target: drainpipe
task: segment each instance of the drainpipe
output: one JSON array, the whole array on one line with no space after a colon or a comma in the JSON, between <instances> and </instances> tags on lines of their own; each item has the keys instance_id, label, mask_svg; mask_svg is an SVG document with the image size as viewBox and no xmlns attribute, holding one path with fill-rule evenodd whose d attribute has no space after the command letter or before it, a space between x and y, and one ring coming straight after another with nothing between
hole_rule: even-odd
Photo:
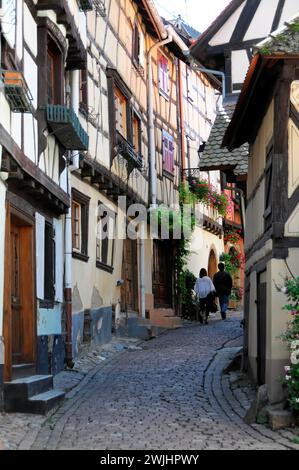
<instances>
[{"instance_id":1,"label":"drainpipe","mask_svg":"<svg viewBox=\"0 0 299 470\"><path fill-rule=\"evenodd\" d=\"M148 101L147 99L148 107L148 153L150 169L151 195L151 203L153 209L157 206L157 183L156 160L155 135L154 120L154 108L153 104L154 98L154 89L152 67L152 55L154 51L158 48L171 42L172 42L172 37L167 32L167 37L164 39L154 44L149 50L147 57L147 71L148 81L147 85L148 93Z\"/></svg>"},{"instance_id":2,"label":"drainpipe","mask_svg":"<svg viewBox=\"0 0 299 470\"><path fill-rule=\"evenodd\" d=\"M184 116L184 111L183 94L182 73L182 69L181 62L182 61L178 60L178 78L179 98L180 120L180 125L181 147L181 164L182 180L184 183L186 179L185 164L185 137Z\"/></svg>"},{"instance_id":3,"label":"drainpipe","mask_svg":"<svg viewBox=\"0 0 299 470\"><path fill-rule=\"evenodd\" d=\"M70 207L65 218L65 287L64 291L66 315L66 362L68 367L74 367L72 347L72 271L72 207ZM76 114L78 115L79 109L79 70L75 70L71 72L71 105ZM72 192L71 177L71 171L79 168L79 157L78 153L72 152L72 165L67 165L67 173L68 193L71 199Z\"/></svg>"},{"instance_id":4,"label":"drainpipe","mask_svg":"<svg viewBox=\"0 0 299 470\"><path fill-rule=\"evenodd\" d=\"M190 66L193 70L201 72L212 75L220 76L222 80L222 97L223 101L225 100L226 96L226 77L224 72L220 72L220 71L203 67L191 54L189 50L188 51L185 55L190 58Z\"/></svg>"},{"instance_id":5,"label":"drainpipe","mask_svg":"<svg viewBox=\"0 0 299 470\"><path fill-rule=\"evenodd\" d=\"M145 302L145 238L146 222L142 221L140 225L140 301L141 315L142 319L146 319Z\"/></svg>"}]
</instances>

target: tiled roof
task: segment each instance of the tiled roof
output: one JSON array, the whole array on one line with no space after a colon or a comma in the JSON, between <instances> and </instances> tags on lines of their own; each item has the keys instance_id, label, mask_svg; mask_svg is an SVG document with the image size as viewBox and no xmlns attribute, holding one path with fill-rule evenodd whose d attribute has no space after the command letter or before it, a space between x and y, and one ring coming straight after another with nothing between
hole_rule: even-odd
<instances>
[{"instance_id":1,"label":"tiled roof","mask_svg":"<svg viewBox=\"0 0 299 470\"><path fill-rule=\"evenodd\" d=\"M231 152L230 152L225 148L221 148L224 135L234 112L236 104L236 96L232 99L228 99L224 102L223 106L219 108L217 116L203 154L200 161L200 166L201 170L206 171L213 169L226 169L231 168L236 176L246 175L248 170L248 145L246 144L239 148Z\"/></svg>"},{"instance_id":2,"label":"tiled roof","mask_svg":"<svg viewBox=\"0 0 299 470\"><path fill-rule=\"evenodd\" d=\"M263 55L284 54L290 55L294 54L298 54L299 50L299 11L293 18L288 21L284 23L283 27L270 34L266 39L258 44L254 49L257 52Z\"/></svg>"}]
</instances>

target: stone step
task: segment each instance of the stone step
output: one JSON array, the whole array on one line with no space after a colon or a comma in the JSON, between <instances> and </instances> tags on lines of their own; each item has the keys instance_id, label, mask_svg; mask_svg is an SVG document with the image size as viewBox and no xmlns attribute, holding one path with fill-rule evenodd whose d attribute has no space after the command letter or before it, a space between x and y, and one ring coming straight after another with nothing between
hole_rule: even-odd
<instances>
[{"instance_id":1,"label":"stone step","mask_svg":"<svg viewBox=\"0 0 299 470\"><path fill-rule=\"evenodd\" d=\"M153 326L166 328L169 329L173 329L178 328L182 326L181 318L174 315L161 316L155 315L154 318L151 318L151 323Z\"/></svg>"},{"instance_id":2,"label":"stone step","mask_svg":"<svg viewBox=\"0 0 299 470\"><path fill-rule=\"evenodd\" d=\"M28 400L26 412L36 414L46 414L51 410L56 407L63 401L65 397L65 393L61 391L55 390L51 390L46 392L32 397Z\"/></svg>"},{"instance_id":3,"label":"stone step","mask_svg":"<svg viewBox=\"0 0 299 470\"><path fill-rule=\"evenodd\" d=\"M9 382L4 382L4 393L5 399L11 399L15 400L22 399L28 399L33 396L47 391L53 388L53 375L34 375L28 377L16 379Z\"/></svg>"},{"instance_id":4,"label":"stone step","mask_svg":"<svg viewBox=\"0 0 299 470\"><path fill-rule=\"evenodd\" d=\"M27 377L35 375L35 364L31 363L26 364L22 363L24 364L16 364L12 365L12 380L14 380L20 378Z\"/></svg>"}]
</instances>

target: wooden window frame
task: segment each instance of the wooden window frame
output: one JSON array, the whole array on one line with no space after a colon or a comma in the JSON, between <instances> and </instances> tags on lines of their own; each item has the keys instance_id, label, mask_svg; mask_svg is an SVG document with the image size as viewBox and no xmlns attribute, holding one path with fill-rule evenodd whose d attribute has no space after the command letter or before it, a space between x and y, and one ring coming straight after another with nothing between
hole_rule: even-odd
<instances>
[{"instance_id":1,"label":"wooden window frame","mask_svg":"<svg viewBox=\"0 0 299 470\"><path fill-rule=\"evenodd\" d=\"M110 274L113 274L114 270L115 245L116 223L117 223L116 219L117 215L108 208L105 208L105 212L102 216L98 216L97 224L99 224L103 218L109 217L109 225L112 221L114 225L113 229L114 235L114 239L105 238L105 240L101 240L97 235L96 240L96 267ZM103 243L103 242L107 243L106 250L107 259L105 263L102 258L101 260L98 256L98 249L99 243ZM110 248L111 250L111 263L109 263L108 257ZM101 201L99 201L99 205L103 205ZM109 232L109 226L108 229ZM112 246L109 245L112 244Z\"/></svg>"},{"instance_id":2,"label":"wooden window frame","mask_svg":"<svg viewBox=\"0 0 299 470\"><path fill-rule=\"evenodd\" d=\"M62 53L59 48L50 36L48 34L47 43L47 60L46 58L47 66L47 104L60 105L64 104L64 90L63 57ZM50 56L53 60L53 84L53 98L51 102L49 100L49 84L50 86L49 77L49 68L48 70Z\"/></svg>"},{"instance_id":3,"label":"wooden window frame","mask_svg":"<svg viewBox=\"0 0 299 470\"><path fill-rule=\"evenodd\" d=\"M88 114L88 71L86 68L79 71L80 75L80 81L79 88L80 86L79 92L80 96L79 109L81 113L85 116Z\"/></svg>"},{"instance_id":4,"label":"wooden window frame","mask_svg":"<svg viewBox=\"0 0 299 470\"><path fill-rule=\"evenodd\" d=\"M38 17L37 21L38 31L37 41L38 45L37 63L38 69L38 106L41 107L45 106L48 102L48 51L51 51L57 58L57 66L55 71L57 87L55 94L55 104L64 105L65 99L65 95L64 91L65 85L65 72L64 65L67 52L67 41L59 29L49 18L43 17Z\"/></svg>"},{"instance_id":5,"label":"wooden window frame","mask_svg":"<svg viewBox=\"0 0 299 470\"><path fill-rule=\"evenodd\" d=\"M133 26L132 45L132 60L134 65L138 67L141 65L140 62L140 56L141 48L140 50L141 42L141 37L137 22L136 20Z\"/></svg>"},{"instance_id":6,"label":"wooden window frame","mask_svg":"<svg viewBox=\"0 0 299 470\"><path fill-rule=\"evenodd\" d=\"M133 108L132 113L132 140L134 148L136 154L142 156L142 123L140 115ZM135 129L134 122L137 121L137 140L135 134ZM136 142L137 144L137 149L136 146Z\"/></svg>"},{"instance_id":7,"label":"wooden window frame","mask_svg":"<svg viewBox=\"0 0 299 470\"><path fill-rule=\"evenodd\" d=\"M174 152L175 150L175 141L174 137L164 130L162 132L162 144L163 166L163 175L171 178L172 179L174 178L175 170ZM170 155L170 151L169 144L173 145L172 146L172 152ZM166 141L167 143L167 151L166 148ZM172 166L171 164L172 161ZM172 168L169 167L171 166Z\"/></svg>"},{"instance_id":8,"label":"wooden window frame","mask_svg":"<svg viewBox=\"0 0 299 470\"><path fill-rule=\"evenodd\" d=\"M169 64L169 60L164 54L160 53L158 56L158 80L159 94L163 96L165 99L169 100L170 98L170 81ZM165 67L167 67L166 71Z\"/></svg>"},{"instance_id":9,"label":"wooden window frame","mask_svg":"<svg viewBox=\"0 0 299 470\"><path fill-rule=\"evenodd\" d=\"M273 187L273 154L274 148L272 143L268 148L266 157L265 178L265 210L263 215L264 221L264 231L268 231L272 226L273 221L272 221Z\"/></svg>"},{"instance_id":10,"label":"wooden window frame","mask_svg":"<svg viewBox=\"0 0 299 470\"><path fill-rule=\"evenodd\" d=\"M81 248L72 248L72 257L78 259L84 262L88 262L89 258L88 254L89 218L89 210L90 198L73 188L72 191L72 209L73 207L73 202L80 206L80 242ZM72 211L72 240L74 240L74 215Z\"/></svg>"},{"instance_id":11,"label":"wooden window frame","mask_svg":"<svg viewBox=\"0 0 299 470\"><path fill-rule=\"evenodd\" d=\"M126 140L128 140L128 101L126 97L119 88L115 84L114 88L115 112L115 122L116 132L117 132ZM118 126L116 101L119 101L118 102L122 109L121 108L122 114L122 120L121 125ZM121 127L124 131L125 132L120 131Z\"/></svg>"},{"instance_id":12,"label":"wooden window frame","mask_svg":"<svg viewBox=\"0 0 299 470\"><path fill-rule=\"evenodd\" d=\"M45 222L45 227L44 238L45 242L44 259L44 299L40 300L39 304L40 308L47 309L53 309L54 307L55 301L56 261L55 231L52 223L47 220Z\"/></svg>"},{"instance_id":13,"label":"wooden window frame","mask_svg":"<svg viewBox=\"0 0 299 470\"><path fill-rule=\"evenodd\" d=\"M110 139L110 143L111 165L115 155L115 149L117 145L118 140L117 136L118 132L116 128L116 115L114 95L114 90L116 86L127 100L127 136L126 140L132 144L132 123L131 100L132 94L128 88L123 81L116 69L112 68L107 68L108 96L109 125Z\"/></svg>"}]
</instances>

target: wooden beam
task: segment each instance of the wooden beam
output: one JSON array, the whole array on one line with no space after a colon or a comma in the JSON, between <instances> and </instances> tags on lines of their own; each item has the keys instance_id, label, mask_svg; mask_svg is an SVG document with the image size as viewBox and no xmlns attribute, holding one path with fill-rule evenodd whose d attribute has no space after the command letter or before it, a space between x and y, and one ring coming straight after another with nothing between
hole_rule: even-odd
<instances>
[{"instance_id":1,"label":"wooden beam","mask_svg":"<svg viewBox=\"0 0 299 470\"><path fill-rule=\"evenodd\" d=\"M60 187L31 161L22 151L14 141L3 126L0 123L0 141L2 145L13 158L22 169L26 173L43 186L52 194L56 196L66 207L70 207L70 199L67 193L63 191Z\"/></svg>"}]
</instances>

